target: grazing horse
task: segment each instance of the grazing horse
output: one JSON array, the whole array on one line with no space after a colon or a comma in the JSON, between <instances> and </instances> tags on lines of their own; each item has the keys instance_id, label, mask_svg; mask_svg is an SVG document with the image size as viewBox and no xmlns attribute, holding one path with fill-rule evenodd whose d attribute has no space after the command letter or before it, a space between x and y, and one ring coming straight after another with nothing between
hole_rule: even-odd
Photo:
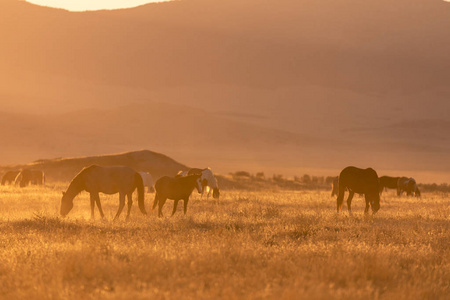
<instances>
[{"instance_id":1,"label":"grazing horse","mask_svg":"<svg viewBox=\"0 0 450 300\"><path fill-rule=\"evenodd\" d=\"M416 184L415 193L416 198L417 197L421 197L421 193L417 185Z\"/></svg>"},{"instance_id":2,"label":"grazing horse","mask_svg":"<svg viewBox=\"0 0 450 300\"><path fill-rule=\"evenodd\" d=\"M132 203L132 193L137 187L138 195L138 202L141 212L145 215L147 214L145 209L144 200L144 187L142 179L139 173L128 167L124 166L112 166L104 167L92 165L83 169L74 177L66 191L63 195L61 202L60 214L65 217L73 207L73 199L83 190L90 193L91 214L91 218L94 219L94 208L96 203L102 218L105 217L100 203L99 192L106 194L114 194L119 193L119 207L114 219L115 220L119 217L125 205L125 195L128 199L128 210L126 219L129 219Z\"/></svg>"},{"instance_id":3,"label":"grazing horse","mask_svg":"<svg viewBox=\"0 0 450 300\"><path fill-rule=\"evenodd\" d=\"M336 196L338 195L339 191L339 177L335 177L333 180L332 185L331 197Z\"/></svg>"},{"instance_id":4,"label":"grazing horse","mask_svg":"<svg viewBox=\"0 0 450 300\"><path fill-rule=\"evenodd\" d=\"M366 206L364 212L367 215L370 206L374 215L380 208L380 201L378 177L376 171L371 168L362 169L350 166L342 170L339 176L339 194L337 198L337 212L339 213L342 208L345 191L347 188L349 192L347 203L349 214L351 214L351 202L355 192L360 193L365 195Z\"/></svg>"},{"instance_id":5,"label":"grazing horse","mask_svg":"<svg viewBox=\"0 0 450 300\"><path fill-rule=\"evenodd\" d=\"M39 185L43 185L45 182L45 175L43 171L39 170L23 169L25 170L20 171L16 177L14 183L15 185L19 184L21 188L22 187L28 186L30 184Z\"/></svg>"},{"instance_id":6,"label":"grazing horse","mask_svg":"<svg viewBox=\"0 0 450 300\"><path fill-rule=\"evenodd\" d=\"M147 187L147 193L154 192L154 183L153 178L151 174L147 172L139 172L139 173L141 176L143 181L144 187Z\"/></svg>"},{"instance_id":7,"label":"grazing horse","mask_svg":"<svg viewBox=\"0 0 450 300\"><path fill-rule=\"evenodd\" d=\"M200 193L202 192L201 175L187 175L189 176L170 177L166 176L162 177L156 181L155 186L155 191L156 191L153 205L152 209L153 211L158 204L158 216L163 217L162 208L168 198L174 200L174 205L172 215L173 216L176 211L179 200L184 200L184 214L186 214L189 197L195 188Z\"/></svg>"},{"instance_id":8,"label":"grazing horse","mask_svg":"<svg viewBox=\"0 0 450 300\"><path fill-rule=\"evenodd\" d=\"M177 176L180 177L180 176L193 175L201 175L202 191L202 197L206 191L207 195L207 199L209 198L212 188L213 194L213 198L217 199L220 195L220 191L219 191L217 179L215 177L211 169L208 167L209 168L201 169L197 168L193 168L188 171L182 171L178 172Z\"/></svg>"},{"instance_id":9,"label":"grazing horse","mask_svg":"<svg viewBox=\"0 0 450 300\"><path fill-rule=\"evenodd\" d=\"M1 185L9 184L13 184L15 181L16 176L21 172L18 170L14 170L16 171L9 171L4 174L2 178Z\"/></svg>"},{"instance_id":10,"label":"grazing horse","mask_svg":"<svg viewBox=\"0 0 450 300\"><path fill-rule=\"evenodd\" d=\"M414 193L418 198L420 195L420 191L418 191L417 185L415 179L413 178L401 177L398 179L397 186L397 195L400 197L404 190L406 192L407 196L411 196Z\"/></svg>"},{"instance_id":11,"label":"grazing horse","mask_svg":"<svg viewBox=\"0 0 450 300\"><path fill-rule=\"evenodd\" d=\"M398 181L400 177L381 176L380 178L379 176L379 191L380 195L382 194L383 190L388 188L391 189L397 189Z\"/></svg>"}]
</instances>

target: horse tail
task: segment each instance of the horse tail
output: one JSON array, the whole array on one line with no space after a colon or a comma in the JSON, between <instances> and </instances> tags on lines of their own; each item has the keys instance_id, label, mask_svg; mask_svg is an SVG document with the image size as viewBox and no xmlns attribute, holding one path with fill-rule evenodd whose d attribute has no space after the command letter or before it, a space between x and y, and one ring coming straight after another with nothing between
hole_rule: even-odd
<instances>
[{"instance_id":1,"label":"horse tail","mask_svg":"<svg viewBox=\"0 0 450 300\"><path fill-rule=\"evenodd\" d=\"M136 172L135 175L135 183L137 188L138 198L138 203L140 211L145 215L147 215L147 213L145 209L144 200L144 187L142 178L140 174Z\"/></svg>"}]
</instances>

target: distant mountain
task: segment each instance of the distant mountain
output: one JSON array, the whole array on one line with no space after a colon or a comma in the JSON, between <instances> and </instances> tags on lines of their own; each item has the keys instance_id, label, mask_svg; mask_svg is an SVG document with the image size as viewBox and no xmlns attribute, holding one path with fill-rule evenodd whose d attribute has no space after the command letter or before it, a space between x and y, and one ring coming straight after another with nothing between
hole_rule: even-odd
<instances>
[{"instance_id":1,"label":"distant mountain","mask_svg":"<svg viewBox=\"0 0 450 300\"><path fill-rule=\"evenodd\" d=\"M106 166L123 165L128 166L138 171L142 171L149 172L153 175L155 179L165 175L172 176L176 175L179 170L186 170L189 168L162 154L146 150L136 151L118 154L93 156L85 157L50 159L40 160L27 164L4 167L0 167L2 173L11 169L17 169L30 168L42 170L45 172L47 180L54 181L67 181L72 179L82 168L95 164L102 166Z\"/></svg>"}]
</instances>

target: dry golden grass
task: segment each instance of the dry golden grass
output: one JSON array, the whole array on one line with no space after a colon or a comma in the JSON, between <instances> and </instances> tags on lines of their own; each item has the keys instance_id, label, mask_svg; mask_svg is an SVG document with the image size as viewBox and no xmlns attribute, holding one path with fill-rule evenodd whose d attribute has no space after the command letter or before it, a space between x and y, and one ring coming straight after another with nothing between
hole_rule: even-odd
<instances>
[{"instance_id":1,"label":"dry golden grass","mask_svg":"<svg viewBox=\"0 0 450 300\"><path fill-rule=\"evenodd\" d=\"M374 217L363 217L364 201L357 196L354 200L353 217L335 213L335 199L330 197L328 192L303 192L275 191L265 192L223 191L220 201L201 199L194 194L189 204L187 217L182 215L182 204L174 217L158 219L154 210L148 217L142 216L134 204L130 222L124 222L125 213L117 223L110 222L118 206L118 196L100 195L107 219L90 221L88 193L83 193L75 199L75 206L66 219L58 218L60 195L66 184L57 184L46 188L24 188L0 187L0 297L6 299L232 299L240 298L259 299L447 299L450 294L450 197L440 194L424 194L422 199L398 198L392 194L383 197L381 211ZM166 216L170 215L173 203L169 199L164 210ZM149 211L154 194L146 194L146 206Z\"/></svg>"}]
</instances>

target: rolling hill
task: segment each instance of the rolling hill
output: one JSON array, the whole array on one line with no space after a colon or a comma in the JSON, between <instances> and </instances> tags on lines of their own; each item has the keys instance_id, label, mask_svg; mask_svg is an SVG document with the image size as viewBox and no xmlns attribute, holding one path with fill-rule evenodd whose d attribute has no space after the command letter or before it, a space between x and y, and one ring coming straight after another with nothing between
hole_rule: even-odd
<instances>
[{"instance_id":1,"label":"rolling hill","mask_svg":"<svg viewBox=\"0 0 450 300\"><path fill-rule=\"evenodd\" d=\"M103 166L120 165L128 166L138 171L150 172L156 179L162 176L174 176L180 170L187 170L187 167L162 154L146 150L136 151L118 154L103 155L86 157L48 159L40 160L27 164L4 167L0 168L2 173L8 170L13 169L31 168L42 170L46 173L46 180L55 181L69 181L83 168L94 164Z\"/></svg>"}]
</instances>

